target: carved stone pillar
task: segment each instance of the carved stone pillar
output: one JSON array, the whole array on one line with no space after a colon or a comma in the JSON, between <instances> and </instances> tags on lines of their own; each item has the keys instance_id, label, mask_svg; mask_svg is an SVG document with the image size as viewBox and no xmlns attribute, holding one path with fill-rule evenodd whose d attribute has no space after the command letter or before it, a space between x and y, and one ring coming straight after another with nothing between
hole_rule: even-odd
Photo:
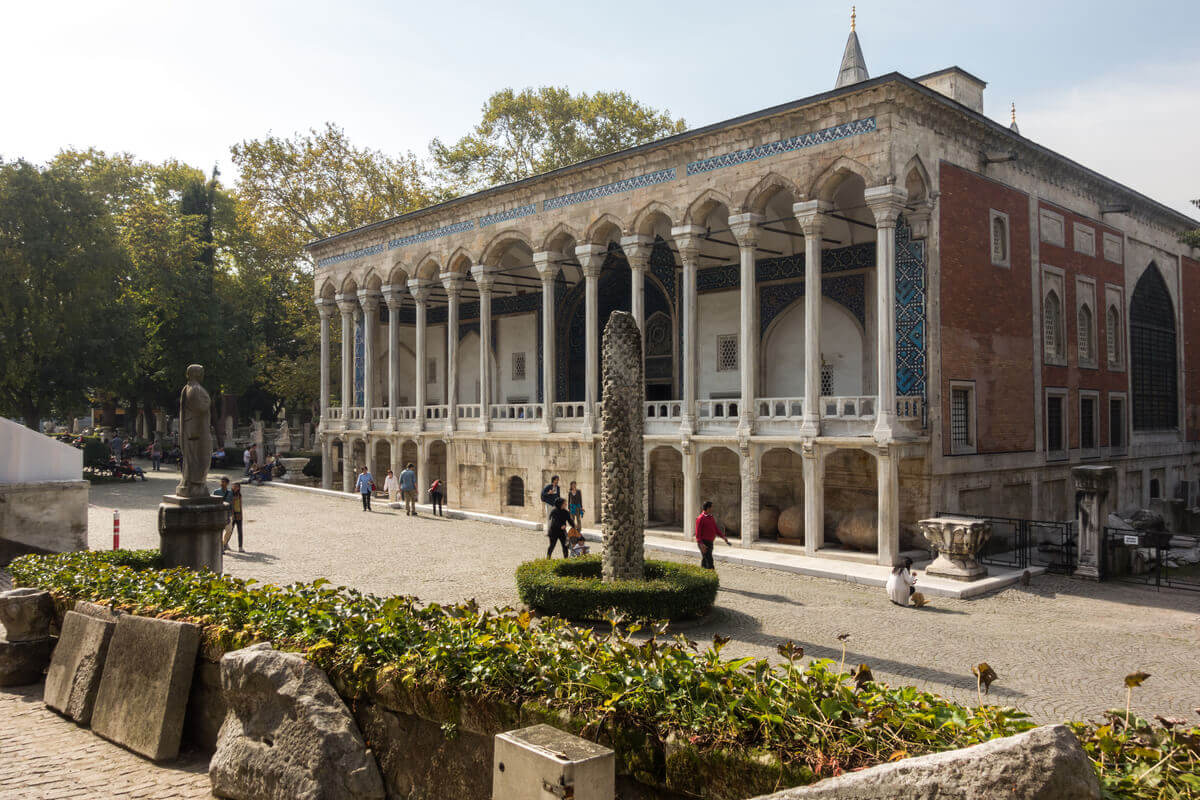
<instances>
[{"instance_id":1,"label":"carved stone pillar","mask_svg":"<svg viewBox=\"0 0 1200 800\"><path fill-rule=\"evenodd\" d=\"M683 532L689 539L694 536L696 519L700 512L700 483L699 472L700 458L695 445L691 440L685 440L682 446L683 454L682 458L684 499L683 510Z\"/></svg>"},{"instance_id":2,"label":"carved stone pillar","mask_svg":"<svg viewBox=\"0 0 1200 800\"><path fill-rule=\"evenodd\" d=\"M739 446L740 458L741 500L740 518L741 538L740 543L742 547L748 547L759 539L759 485L761 473L761 462L747 439Z\"/></svg>"},{"instance_id":3,"label":"carved stone pillar","mask_svg":"<svg viewBox=\"0 0 1200 800\"><path fill-rule=\"evenodd\" d=\"M447 332L447 364L446 368L447 406L446 430L453 430L456 426L457 385L458 377L457 363L459 328L459 304L464 275L455 273L448 273L442 276L442 282L448 297Z\"/></svg>"},{"instance_id":4,"label":"carved stone pillar","mask_svg":"<svg viewBox=\"0 0 1200 800\"><path fill-rule=\"evenodd\" d=\"M479 344L480 418L481 431L490 428L490 404L492 396L490 363L492 346L491 342L492 324L491 309L492 291L494 284L494 277L484 265L472 266L472 274L479 292L480 324Z\"/></svg>"},{"instance_id":5,"label":"carved stone pillar","mask_svg":"<svg viewBox=\"0 0 1200 800\"><path fill-rule=\"evenodd\" d=\"M1113 494L1115 469L1107 466L1083 466L1072 468L1072 475L1078 500L1077 505L1078 559L1075 575L1089 580L1100 580L1102 576L1102 558L1103 534L1109 515L1113 513L1114 499Z\"/></svg>"},{"instance_id":6,"label":"carved stone pillar","mask_svg":"<svg viewBox=\"0 0 1200 800\"><path fill-rule=\"evenodd\" d=\"M821 235L825 218L824 213L831 208L830 204L822 201L810 201L793 205L793 211L805 235L805 373L804 414L800 433L802 438L811 439L820 435L822 350L821 336L822 278L821 266L822 248Z\"/></svg>"},{"instance_id":7,"label":"carved stone pillar","mask_svg":"<svg viewBox=\"0 0 1200 800\"><path fill-rule=\"evenodd\" d=\"M400 382L400 372L399 357L400 353L399 318L402 302L406 289L401 285L383 286L384 298L389 311L388 344L388 395L390 430L397 431Z\"/></svg>"},{"instance_id":8,"label":"carved stone pillar","mask_svg":"<svg viewBox=\"0 0 1200 800\"><path fill-rule=\"evenodd\" d=\"M646 235L636 235L622 238L620 243L631 270L631 312L635 322L642 333L644 339L644 276L649 267L649 261L653 246L653 238Z\"/></svg>"},{"instance_id":9,"label":"carved stone pillar","mask_svg":"<svg viewBox=\"0 0 1200 800\"><path fill-rule=\"evenodd\" d=\"M874 437L877 442L884 443L893 440L896 415L895 312L895 236L897 219L904 207L906 193L904 189L891 185L868 188L864 193L865 201L875 216L877 232L876 258L877 294L877 401Z\"/></svg>"},{"instance_id":10,"label":"carved stone pillar","mask_svg":"<svg viewBox=\"0 0 1200 800\"><path fill-rule=\"evenodd\" d=\"M322 436L321 441L322 468L321 483L322 488L328 490L332 488L333 469L332 460L332 449L331 440L326 436Z\"/></svg>"},{"instance_id":11,"label":"carved stone pillar","mask_svg":"<svg viewBox=\"0 0 1200 800\"><path fill-rule=\"evenodd\" d=\"M372 411L377 401L375 394L375 342L379 311L380 294L369 290L359 290L359 297L364 323L364 420L366 429L370 431L372 424Z\"/></svg>"},{"instance_id":12,"label":"carved stone pillar","mask_svg":"<svg viewBox=\"0 0 1200 800\"><path fill-rule=\"evenodd\" d=\"M756 413L755 382L758 366L758 302L756 286L756 248L759 234L758 227L762 220L761 215L746 213L728 217L730 228L739 245L739 317L740 323L739 346L739 368L741 397L738 430L739 437L752 435ZM747 538L743 535L744 544Z\"/></svg>"},{"instance_id":13,"label":"carved stone pillar","mask_svg":"<svg viewBox=\"0 0 1200 800\"><path fill-rule=\"evenodd\" d=\"M680 431L683 435L688 436L696 431L696 406L698 371L697 354L698 350L697 301L696 279L701 240L706 231L701 226L692 225L672 228L672 235L675 240L683 267L682 278L683 362L683 393Z\"/></svg>"},{"instance_id":14,"label":"carved stone pillar","mask_svg":"<svg viewBox=\"0 0 1200 800\"><path fill-rule=\"evenodd\" d=\"M877 449L877 480L878 484L877 501L877 524L878 564L893 567L899 555L899 468L900 453L894 446L880 445Z\"/></svg>"},{"instance_id":15,"label":"carved stone pillar","mask_svg":"<svg viewBox=\"0 0 1200 800\"><path fill-rule=\"evenodd\" d=\"M417 431L425 429L425 411L427 382L426 369L427 360L426 347L426 315L429 286L423 286L420 281L414 279L407 282L410 294L414 297L416 308L415 355L415 396Z\"/></svg>"},{"instance_id":16,"label":"carved stone pillar","mask_svg":"<svg viewBox=\"0 0 1200 800\"><path fill-rule=\"evenodd\" d=\"M585 427L587 431L594 431L595 406L598 401L599 352L598 280L608 250L601 245L578 245L576 249L576 255L580 262L585 281L586 388L585 393Z\"/></svg>"},{"instance_id":17,"label":"carved stone pillar","mask_svg":"<svg viewBox=\"0 0 1200 800\"><path fill-rule=\"evenodd\" d=\"M824 547L824 488L823 484L824 466L824 456L820 449L810 440L802 449L802 464L804 491L804 547L807 554L815 554Z\"/></svg>"},{"instance_id":18,"label":"carved stone pillar","mask_svg":"<svg viewBox=\"0 0 1200 800\"><path fill-rule=\"evenodd\" d=\"M556 398L556 332L555 319L556 309L555 284L563 254L555 251L534 252L533 260L542 282L542 319L541 332L543 359L543 380L542 391L544 406L544 424L546 432L554 432L554 405Z\"/></svg>"},{"instance_id":19,"label":"carved stone pillar","mask_svg":"<svg viewBox=\"0 0 1200 800\"><path fill-rule=\"evenodd\" d=\"M333 303L319 299L316 303L320 317L320 421L323 430L327 425L330 394L330 319L335 307Z\"/></svg>"},{"instance_id":20,"label":"carved stone pillar","mask_svg":"<svg viewBox=\"0 0 1200 800\"><path fill-rule=\"evenodd\" d=\"M342 323L341 394L342 418L343 426L348 427L350 419L350 408L353 396L354 358L354 318L358 311L358 299L352 295L337 295L337 301Z\"/></svg>"}]
</instances>

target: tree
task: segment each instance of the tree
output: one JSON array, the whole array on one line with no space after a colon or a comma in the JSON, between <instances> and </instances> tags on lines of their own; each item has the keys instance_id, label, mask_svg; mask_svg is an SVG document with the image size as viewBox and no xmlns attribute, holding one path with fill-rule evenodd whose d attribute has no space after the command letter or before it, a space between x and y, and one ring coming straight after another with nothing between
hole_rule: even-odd
<instances>
[{"instance_id":1,"label":"tree","mask_svg":"<svg viewBox=\"0 0 1200 800\"><path fill-rule=\"evenodd\" d=\"M567 88L544 87L514 92L510 87L492 95L482 109L483 117L471 133L449 146L435 138L430 144L431 156L452 188L463 193L521 179L687 130L683 119L673 119L667 110L661 112L641 104L622 91L572 95Z\"/></svg>"},{"instance_id":2,"label":"tree","mask_svg":"<svg viewBox=\"0 0 1200 800\"><path fill-rule=\"evenodd\" d=\"M1183 234L1181 241L1193 247L1200 247L1200 229L1196 229ZM1194 205L1200 208L1200 199L1192 201Z\"/></svg>"},{"instance_id":3,"label":"tree","mask_svg":"<svg viewBox=\"0 0 1200 800\"><path fill-rule=\"evenodd\" d=\"M0 294L0 412L23 417L26 425L37 430L43 417L53 411L68 412L85 403L89 388L115 379L122 369L132 332L126 299L127 261L110 211L68 170L56 167L42 168L21 161L0 165L0 282L5 288Z\"/></svg>"}]
</instances>

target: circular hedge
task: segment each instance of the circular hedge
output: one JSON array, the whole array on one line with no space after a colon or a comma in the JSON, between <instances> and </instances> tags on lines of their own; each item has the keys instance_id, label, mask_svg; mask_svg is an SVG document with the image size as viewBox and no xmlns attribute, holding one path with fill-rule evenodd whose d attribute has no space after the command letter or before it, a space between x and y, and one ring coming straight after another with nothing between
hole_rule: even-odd
<instances>
[{"instance_id":1,"label":"circular hedge","mask_svg":"<svg viewBox=\"0 0 1200 800\"><path fill-rule=\"evenodd\" d=\"M556 560L544 559L522 563L515 573L520 598L527 605L541 612L560 615L569 619L601 621L614 609L634 618L678 620L703 616L714 604L719 585L716 573L693 565L664 561L645 561L645 581L617 581L606 583L601 578L601 560L598 555Z\"/></svg>"}]
</instances>

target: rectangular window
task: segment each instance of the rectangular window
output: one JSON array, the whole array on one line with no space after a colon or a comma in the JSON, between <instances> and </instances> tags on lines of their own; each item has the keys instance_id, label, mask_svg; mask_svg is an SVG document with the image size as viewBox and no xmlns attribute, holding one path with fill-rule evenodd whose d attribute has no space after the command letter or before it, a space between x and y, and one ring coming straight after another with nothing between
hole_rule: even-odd
<instances>
[{"instance_id":1,"label":"rectangular window","mask_svg":"<svg viewBox=\"0 0 1200 800\"><path fill-rule=\"evenodd\" d=\"M990 209L989 216L991 247L991 262L993 266L1004 267L1010 267L1010 262L1009 250L1010 248L1009 219L1008 214Z\"/></svg>"},{"instance_id":2,"label":"rectangular window","mask_svg":"<svg viewBox=\"0 0 1200 800\"><path fill-rule=\"evenodd\" d=\"M976 452L976 435L975 430L976 418L974 386L971 382L950 382L950 433L952 454L967 454Z\"/></svg>"},{"instance_id":3,"label":"rectangular window","mask_svg":"<svg viewBox=\"0 0 1200 800\"><path fill-rule=\"evenodd\" d=\"M1124 398L1118 397L1110 397L1109 418L1109 445L1114 450L1123 450L1125 446L1125 415Z\"/></svg>"},{"instance_id":4,"label":"rectangular window","mask_svg":"<svg viewBox=\"0 0 1200 800\"><path fill-rule=\"evenodd\" d=\"M738 334L717 335L717 360L716 369L719 372L738 370Z\"/></svg>"},{"instance_id":5,"label":"rectangular window","mask_svg":"<svg viewBox=\"0 0 1200 800\"><path fill-rule=\"evenodd\" d=\"M512 355L512 379L515 381L524 381L526 378L526 352L514 352Z\"/></svg>"},{"instance_id":6,"label":"rectangular window","mask_svg":"<svg viewBox=\"0 0 1200 800\"><path fill-rule=\"evenodd\" d=\"M1046 421L1047 451L1051 454L1061 454L1065 449L1064 410L1064 398L1060 395L1057 396L1048 396L1046 406Z\"/></svg>"},{"instance_id":7,"label":"rectangular window","mask_svg":"<svg viewBox=\"0 0 1200 800\"><path fill-rule=\"evenodd\" d=\"M1097 449L1096 430L1096 401L1094 397L1081 397L1080 402L1080 449L1086 451Z\"/></svg>"}]
</instances>

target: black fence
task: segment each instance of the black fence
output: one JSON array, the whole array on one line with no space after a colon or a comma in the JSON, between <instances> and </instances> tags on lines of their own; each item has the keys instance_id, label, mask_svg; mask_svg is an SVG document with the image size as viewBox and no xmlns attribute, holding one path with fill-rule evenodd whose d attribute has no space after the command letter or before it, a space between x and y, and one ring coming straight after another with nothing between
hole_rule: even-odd
<instances>
[{"instance_id":1,"label":"black fence","mask_svg":"<svg viewBox=\"0 0 1200 800\"><path fill-rule=\"evenodd\" d=\"M1140 531L1105 527L1101 550L1101 572L1103 580L1114 580L1166 588L1200 591L1200 536L1192 534L1173 534L1168 532Z\"/></svg>"},{"instance_id":2,"label":"black fence","mask_svg":"<svg viewBox=\"0 0 1200 800\"><path fill-rule=\"evenodd\" d=\"M937 516L956 516L983 520L991 523L992 533L979 558L982 563L1015 569L1024 569L1034 566L1045 567L1048 572L1070 574L1074 572L1076 564L1076 537L1072 523L977 515L958 512L939 511Z\"/></svg>"}]
</instances>

